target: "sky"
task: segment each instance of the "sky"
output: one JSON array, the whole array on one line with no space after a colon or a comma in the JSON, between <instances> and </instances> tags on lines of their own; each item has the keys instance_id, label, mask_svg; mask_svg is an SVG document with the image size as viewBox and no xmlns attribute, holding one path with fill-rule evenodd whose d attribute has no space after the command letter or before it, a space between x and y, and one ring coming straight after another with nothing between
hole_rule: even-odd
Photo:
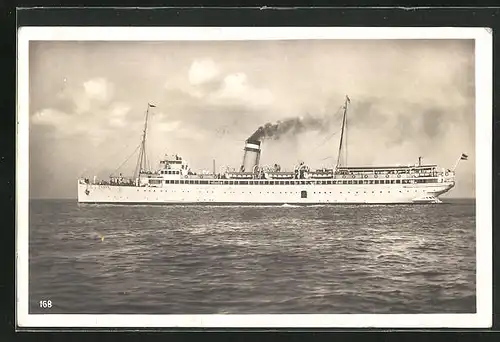
<instances>
[{"instance_id":1,"label":"sky","mask_svg":"<svg viewBox=\"0 0 500 342\"><path fill-rule=\"evenodd\" d=\"M238 168L242 162L244 142L262 125L290 120L315 123L263 141L261 165L279 164L283 170L289 170L301 160L312 168L333 167L337 157L342 115L341 107L347 94L350 99L347 115L347 157L343 153L342 162L348 165L414 164L421 155L424 162L451 169L463 151L469 155L469 160L460 163L457 169L457 184L447 197L475 197L475 103L474 40L287 40L283 41L212 41L119 42L61 41L30 41L30 198L76 198L77 180L80 176L106 178L112 173L133 174L138 154L134 152L140 143L146 109L149 102L157 106L151 109L147 140L148 157L155 167L164 154L178 154L188 161L193 171L211 170L214 158L217 170L227 167Z\"/></svg>"}]
</instances>

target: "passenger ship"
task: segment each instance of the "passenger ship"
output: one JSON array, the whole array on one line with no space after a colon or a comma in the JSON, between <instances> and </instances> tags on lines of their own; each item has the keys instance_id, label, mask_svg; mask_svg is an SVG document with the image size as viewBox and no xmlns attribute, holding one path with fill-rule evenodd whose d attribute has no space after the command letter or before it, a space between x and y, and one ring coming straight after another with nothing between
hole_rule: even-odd
<instances>
[{"instance_id":1,"label":"passenger ship","mask_svg":"<svg viewBox=\"0 0 500 342\"><path fill-rule=\"evenodd\" d=\"M343 107L342 127L336 166L330 168L312 169L303 163L296 165L292 171L282 171L279 165L268 167L260 166L261 140L249 139L245 142L243 161L238 171L228 169L222 173L216 173L214 160L213 172L196 173L191 170L187 161L178 155L165 155L157 171L148 171L145 149L149 111L154 105L148 104L138 160L134 177L110 176L110 180L103 180L83 178L78 180L78 203L136 204L264 204L269 205L298 204L302 205L321 204L363 204L442 203L438 197L453 188L455 184L455 169L460 160L466 160L468 155L462 154L452 170L440 168L436 165L423 165L421 156L416 164L409 166L342 166L340 160L346 126L346 115L350 100L347 95Z\"/></svg>"}]
</instances>

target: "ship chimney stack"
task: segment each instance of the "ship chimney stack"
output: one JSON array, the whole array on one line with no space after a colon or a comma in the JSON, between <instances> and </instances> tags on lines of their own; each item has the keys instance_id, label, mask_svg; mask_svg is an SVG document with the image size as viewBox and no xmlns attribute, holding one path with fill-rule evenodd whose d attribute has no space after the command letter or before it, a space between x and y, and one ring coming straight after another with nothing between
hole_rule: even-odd
<instances>
[{"instance_id":1,"label":"ship chimney stack","mask_svg":"<svg viewBox=\"0 0 500 342\"><path fill-rule=\"evenodd\" d=\"M243 161L241 169L245 172L253 172L255 167L259 165L260 158L261 148L260 149L261 142L257 140L252 140L248 139L245 143L244 154Z\"/></svg>"}]
</instances>

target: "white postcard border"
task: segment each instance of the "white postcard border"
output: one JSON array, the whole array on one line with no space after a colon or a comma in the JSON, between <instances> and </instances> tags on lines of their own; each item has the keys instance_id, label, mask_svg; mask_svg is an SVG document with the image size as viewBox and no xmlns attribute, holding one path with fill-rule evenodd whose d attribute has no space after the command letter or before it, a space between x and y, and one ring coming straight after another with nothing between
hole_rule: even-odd
<instances>
[{"instance_id":1,"label":"white postcard border","mask_svg":"<svg viewBox=\"0 0 500 342\"><path fill-rule=\"evenodd\" d=\"M16 153L16 316L18 327L170 327L289 328L365 327L392 328L486 328L492 325L492 134L492 31L485 28L411 28L371 27L367 28L313 27L227 27L217 28L195 27L24 27L18 30L18 63ZM276 40L281 39L475 39L476 103L476 314L331 314L233 315L143 315L29 314L29 255L28 251L29 225L29 42L34 40L57 41L75 41L80 40L107 41L232 40Z\"/></svg>"}]
</instances>

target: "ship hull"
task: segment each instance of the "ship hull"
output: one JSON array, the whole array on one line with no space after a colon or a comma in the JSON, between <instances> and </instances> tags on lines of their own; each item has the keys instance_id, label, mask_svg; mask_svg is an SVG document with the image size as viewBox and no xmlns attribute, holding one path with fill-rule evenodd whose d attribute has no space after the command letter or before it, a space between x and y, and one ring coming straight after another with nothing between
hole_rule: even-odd
<instances>
[{"instance_id":1,"label":"ship hull","mask_svg":"<svg viewBox=\"0 0 500 342\"><path fill-rule=\"evenodd\" d=\"M78 203L107 204L157 204L161 205L174 204L184 204L249 205L254 204L277 205L288 204L303 205L326 204L406 204L439 203L433 200L449 190L454 186L453 182L403 185L398 184L376 185L282 185L278 186L258 185L240 185L236 186L226 185L166 185L162 187L147 187L89 184L78 183Z\"/></svg>"}]
</instances>

